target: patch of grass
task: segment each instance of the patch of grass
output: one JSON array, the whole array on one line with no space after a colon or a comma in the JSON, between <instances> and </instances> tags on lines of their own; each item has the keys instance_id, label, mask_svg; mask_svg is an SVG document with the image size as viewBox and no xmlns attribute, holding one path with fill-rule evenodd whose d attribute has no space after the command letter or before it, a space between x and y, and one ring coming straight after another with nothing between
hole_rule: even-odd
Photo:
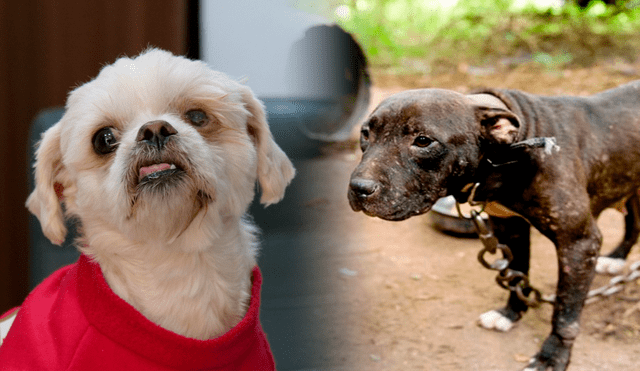
<instances>
[{"instance_id":1,"label":"patch of grass","mask_svg":"<svg viewBox=\"0 0 640 371\"><path fill-rule=\"evenodd\" d=\"M408 72L427 72L457 68L462 63L481 66L488 65L530 62L549 68L583 67L614 59L626 62L635 62L640 54L640 0L633 0L610 7L599 1L592 2L585 10L572 3L559 7L537 8L532 5L518 6L511 0L459 0L455 6L445 9L433 1L405 0L345 0L339 7L337 22L348 31L354 34L365 50L373 67Z\"/></svg>"}]
</instances>

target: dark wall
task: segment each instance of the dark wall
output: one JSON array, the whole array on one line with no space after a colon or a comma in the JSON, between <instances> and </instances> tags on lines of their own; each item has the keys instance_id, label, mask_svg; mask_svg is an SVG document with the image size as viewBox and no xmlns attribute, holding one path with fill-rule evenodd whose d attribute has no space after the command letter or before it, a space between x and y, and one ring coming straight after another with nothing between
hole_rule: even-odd
<instances>
[{"instance_id":1,"label":"dark wall","mask_svg":"<svg viewBox=\"0 0 640 371\"><path fill-rule=\"evenodd\" d=\"M28 292L28 213L23 204L28 196L27 181L27 143L29 126L39 111L49 107L64 105L66 96L70 89L93 78L102 66L112 62L120 55L135 55L150 45L169 50L177 54L197 55L197 40L188 38L197 24L192 5L196 1L180 0L76 0L0 0L0 313L22 302Z\"/></svg>"}]
</instances>

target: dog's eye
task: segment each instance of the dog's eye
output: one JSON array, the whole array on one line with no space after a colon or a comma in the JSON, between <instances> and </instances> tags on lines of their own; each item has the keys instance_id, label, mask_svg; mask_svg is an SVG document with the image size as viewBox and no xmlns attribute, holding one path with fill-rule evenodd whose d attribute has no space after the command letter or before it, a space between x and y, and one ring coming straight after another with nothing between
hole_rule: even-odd
<instances>
[{"instance_id":1,"label":"dog's eye","mask_svg":"<svg viewBox=\"0 0 640 371\"><path fill-rule=\"evenodd\" d=\"M361 130L360 147L363 153L364 152L365 152L368 146L369 142L369 130L365 128L362 128Z\"/></svg>"},{"instance_id":2,"label":"dog's eye","mask_svg":"<svg viewBox=\"0 0 640 371\"><path fill-rule=\"evenodd\" d=\"M362 128L361 131L361 139L364 140L368 140L369 138L369 130L365 128Z\"/></svg>"},{"instance_id":3,"label":"dog's eye","mask_svg":"<svg viewBox=\"0 0 640 371\"><path fill-rule=\"evenodd\" d=\"M201 110L189 110L191 111L187 111L185 115L188 120L194 125L200 127L206 125L209 121L209 120L205 112Z\"/></svg>"},{"instance_id":4,"label":"dog's eye","mask_svg":"<svg viewBox=\"0 0 640 371\"><path fill-rule=\"evenodd\" d=\"M413 145L423 148L424 147L428 147L433 141L433 140L425 136L418 136L414 141Z\"/></svg>"},{"instance_id":5,"label":"dog's eye","mask_svg":"<svg viewBox=\"0 0 640 371\"><path fill-rule=\"evenodd\" d=\"M97 154L101 155L105 155L110 153L114 151L117 147L118 143L116 138L113 132L111 127L106 127L97 131L94 135L92 140L94 149Z\"/></svg>"}]
</instances>

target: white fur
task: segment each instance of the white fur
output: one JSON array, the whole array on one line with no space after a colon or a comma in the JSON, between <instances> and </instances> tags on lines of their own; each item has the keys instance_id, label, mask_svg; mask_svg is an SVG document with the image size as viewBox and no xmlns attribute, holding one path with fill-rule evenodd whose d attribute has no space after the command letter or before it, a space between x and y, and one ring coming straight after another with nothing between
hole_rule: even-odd
<instances>
[{"instance_id":1,"label":"white fur","mask_svg":"<svg viewBox=\"0 0 640 371\"><path fill-rule=\"evenodd\" d=\"M480 316L478 321L481 327L488 329L492 329L501 332L507 332L512 328L514 324L512 321L495 310L492 310L485 313Z\"/></svg>"},{"instance_id":2,"label":"white fur","mask_svg":"<svg viewBox=\"0 0 640 371\"><path fill-rule=\"evenodd\" d=\"M17 311L11 315L0 321L0 345L2 345L2 343L8 334L9 330L13 323L17 315Z\"/></svg>"},{"instance_id":3,"label":"white fur","mask_svg":"<svg viewBox=\"0 0 640 371\"><path fill-rule=\"evenodd\" d=\"M39 218L45 235L55 244L63 243L66 234L62 204L68 216L80 219L82 236L79 243L81 251L99 263L107 281L114 292L158 325L187 337L206 339L218 336L237 324L246 311L250 294L250 276L257 257L256 228L244 215L253 198L256 180L262 190L261 203L268 205L279 201L294 175L293 165L274 141L268 128L263 108L250 89L197 61L193 61L152 48L136 58L122 58L104 68L96 78L71 92L63 118L44 134L38 149L35 168L36 188L27 201L28 209ZM164 120L176 129L170 154L188 163L187 180L161 193L142 192L138 197L131 186L139 147L136 137L139 130L146 122ZM92 137L99 129L113 126L119 143L117 151L101 157L93 149ZM188 109L203 109L219 130L195 127L183 116ZM64 186L64 199L60 201L53 190L55 182Z\"/></svg>"},{"instance_id":4,"label":"white fur","mask_svg":"<svg viewBox=\"0 0 640 371\"><path fill-rule=\"evenodd\" d=\"M627 262L623 259L606 257L607 256L600 256L597 260L596 268L595 269L597 273L601 274L616 275L622 273Z\"/></svg>"}]
</instances>

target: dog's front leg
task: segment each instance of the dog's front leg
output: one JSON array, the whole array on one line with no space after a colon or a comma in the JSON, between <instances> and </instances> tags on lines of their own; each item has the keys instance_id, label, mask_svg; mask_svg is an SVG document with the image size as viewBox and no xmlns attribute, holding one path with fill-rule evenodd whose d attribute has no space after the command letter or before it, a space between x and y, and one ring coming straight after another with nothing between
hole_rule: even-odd
<instances>
[{"instance_id":1,"label":"dog's front leg","mask_svg":"<svg viewBox=\"0 0 640 371\"><path fill-rule=\"evenodd\" d=\"M579 322L581 313L587 294L595 273L595 264L601 242L601 235L593 218L589 218L582 226L581 231L571 230L565 231L555 239L558 256L558 269L559 273L556 300L554 307L552 322L552 331L543 344L541 349L533 358L525 371L560 371L565 370L569 363L571 350L580 328Z\"/></svg>"},{"instance_id":2,"label":"dog's front leg","mask_svg":"<svg viewBox=\"0 0 640 371\"><path fill-rule=\"evenodd\" d=\"M509 263L509 268L523 273L528 274L530 262L530 225L526 220L520 217L511 217L507 218L493 217L489 217L495 234L501 244L508 246L512 253L514 259ZM528 308L526 304L519 298L515 292L511 292L506 306L502 308L489 311L481 315L479 319L480 325L485 328L504 332L508 331L513 327L514 323L521 319L523 314ZM526 289L522 292L528 296L530 290Z\"/></svg>"}]
</instances>

